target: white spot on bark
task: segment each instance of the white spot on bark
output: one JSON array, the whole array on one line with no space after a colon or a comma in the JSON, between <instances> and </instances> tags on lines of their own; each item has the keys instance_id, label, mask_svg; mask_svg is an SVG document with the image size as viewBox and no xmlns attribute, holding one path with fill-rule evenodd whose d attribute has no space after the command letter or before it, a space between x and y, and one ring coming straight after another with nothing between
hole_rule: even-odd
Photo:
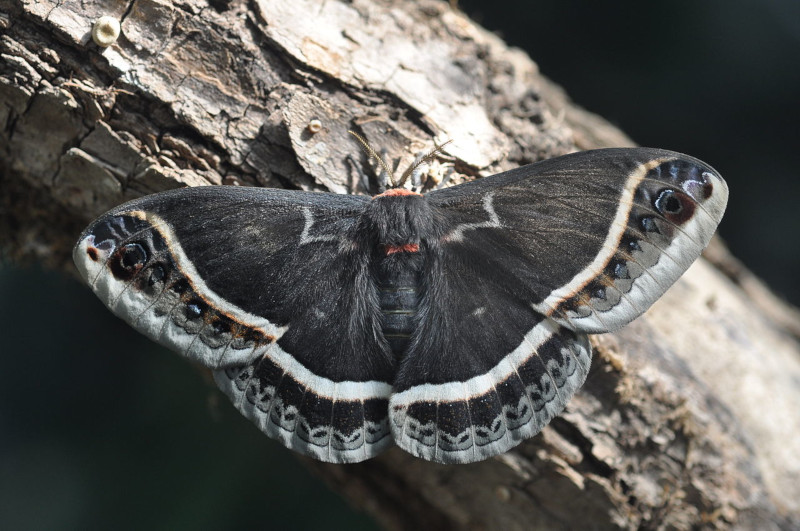
<instances>
[{"instance_id":1,"label":"white spot on bark","mask_svg":"<svg viewBox=\"0 0 800 531\"><path fill-rule=\"evenodd\" d=\"M322 130L322 122L318 119L314 119L310 120L307 126L307 130L311 133L313 134L317 133Z\"/></svg>"},{"instance_id":2,"label":"white spot on bark","mask_svg":"<svg viewBox=\"0 0 800 531\"><path fill-rule=\"evenodd\" d=\"M105 48L115 43L120 35L121 28L120 23L116 18L109 16L101 16L94 24L92 30L92 36L93 40L97 45Z\"/></svg>"}]
</instances>

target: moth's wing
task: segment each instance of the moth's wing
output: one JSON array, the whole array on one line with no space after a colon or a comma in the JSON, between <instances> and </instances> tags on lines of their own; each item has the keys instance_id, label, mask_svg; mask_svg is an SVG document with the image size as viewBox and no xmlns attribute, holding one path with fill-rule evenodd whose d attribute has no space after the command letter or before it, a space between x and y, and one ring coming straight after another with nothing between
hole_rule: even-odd
<instances>
[{"instance_id":1,"label":"moth's wing","mask_svg":"<svg viewBox=\"0 0 800 531\"><path fill-rule=\"evenodd\" d=\"M87 227L73 253L79 271L103 302L116 314L150 338L215 370L215 380L239 410L269 435L300 452L328 462L355 462L371 457L392 443L386 415L395 367L391 353L380 336L380 320L374 287L368 277L367 253L352 240L367 198L250 188L206 187L173 191L141 198L110 211Z\"/></svg>"},{"instance_id":2,"label":"moth's wing","mask_svg":"<svg viewBox=\"0 0 800 531\"><path fill-rule=\"evenodd\" d=\"M588 374L591 352L586 334L617 329L645 311L692 263L709 241L723 213L727 197L726 184L711 168L694 159L662 150L630 149L586 152L547 161L428 195L442 225L429 250L426 293L420 310L425 314L399 367L389 409L396 443L411 453L437 462L471 462L501 453L540 431L561 410Z\"/></svg>"},{"instance_id":3,"label":"moth's wing","mask_svg":"<svg viewBox=\"0 0 800 531\"><path fill-rule=\"evenodd\" d=\"M537 163L465 185L430 193L427 199L442 210L455 227L442 237L445 253L470 253L493 279L502 275L535 310L578 332L601 333L616 330L642 314L685 272L707 245L723 215L728 198L728 186L715 170L697 159L669 151L645 148L617 148L581 152Z\"/></svg>"}]
</instances>

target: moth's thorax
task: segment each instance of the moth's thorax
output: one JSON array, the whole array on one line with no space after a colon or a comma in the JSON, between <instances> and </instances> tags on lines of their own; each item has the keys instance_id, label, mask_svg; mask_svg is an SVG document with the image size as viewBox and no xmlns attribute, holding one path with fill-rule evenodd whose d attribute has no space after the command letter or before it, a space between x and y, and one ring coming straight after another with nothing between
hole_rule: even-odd
<instances>
[{"instance_id":1,"label":"moth's thorax","mask_svg":"<svg viewBox=\"0 0 800 531\"><path fill-rule=\"evenodd\" d=\"M432 209L424 196L417 194L389 194L390 191L375 197L371 202L365 214L369 234L376 245L395 248L410 245L419 245L422 241L431 237L435 227Z\"/></svg>"}]
</instances>

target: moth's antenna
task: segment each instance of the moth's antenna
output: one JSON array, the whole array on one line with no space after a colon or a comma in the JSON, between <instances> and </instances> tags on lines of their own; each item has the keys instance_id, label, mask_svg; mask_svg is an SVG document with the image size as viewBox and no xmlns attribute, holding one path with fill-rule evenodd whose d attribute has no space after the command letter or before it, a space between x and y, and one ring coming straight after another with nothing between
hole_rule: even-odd
<instances>
[{"instance_id":1,"label":"moth's antenna","mask_svg":"<svg viewBox=\"0 0 800 531\"><path fill-rule=\"evenodd\" d=\"M449 140L440 145L436 145L432 150L417 160L404 171L397 185L398 187L402 186L411 174L421 165L431 161L439 154L443 152L444 148L453 140Z\"/></svg>"},{"instance_id":2,"label":"moth's antenna","mask_svg":"<svg viewBox=\"0 0 800 531\"><path fill-rule=\"evenodd\" d=\"M363 137L351 130L347 131L358 140L368 155L369 155L377 161L388 177L393 187L397 187L402 185L402 181L400 184L396 184L394 180L393 173L389 166L386 162L368 143Z\"/></svg>"}]
</instances>

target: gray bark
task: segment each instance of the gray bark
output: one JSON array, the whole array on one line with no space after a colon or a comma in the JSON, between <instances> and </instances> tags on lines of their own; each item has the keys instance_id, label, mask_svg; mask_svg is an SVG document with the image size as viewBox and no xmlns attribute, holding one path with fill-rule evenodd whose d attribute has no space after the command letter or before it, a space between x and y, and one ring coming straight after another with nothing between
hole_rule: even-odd
<instances>
[{"instance_id":1,"label":"gray bark","mask_svg":"<svg viewBox=\"0 0 800 531\"><path fill-rule=\"evenodd\" d=\"M445 137L460 179L469 179L574 150L631 144L631 140L602 119L579 108L538 72L535 63L442 2L225 0L51 1L27 2L0 0L0 121L2 254L17 261L34 260L71 271L69 252L78 232L91 218L124 201L148 193L186 185L237 184L351 192L357 189L357 174L346 156L363 157L347 130L354 129L404 164ZM536 437L500 457L472 465L442 466L420 461L396 449L353 467L308 462L330 485L390 529L704 528L785 529L800 527L800 353L798 312L782 304L716 241L703 258L646 315L618 333L594 337L593 370L563 415ZM122 20L122 37L107 49L91 41L91 23L103 14ZM312 134L307 127L312 118L320 120L323 130Z\"/></svg>"}]
</instances>

